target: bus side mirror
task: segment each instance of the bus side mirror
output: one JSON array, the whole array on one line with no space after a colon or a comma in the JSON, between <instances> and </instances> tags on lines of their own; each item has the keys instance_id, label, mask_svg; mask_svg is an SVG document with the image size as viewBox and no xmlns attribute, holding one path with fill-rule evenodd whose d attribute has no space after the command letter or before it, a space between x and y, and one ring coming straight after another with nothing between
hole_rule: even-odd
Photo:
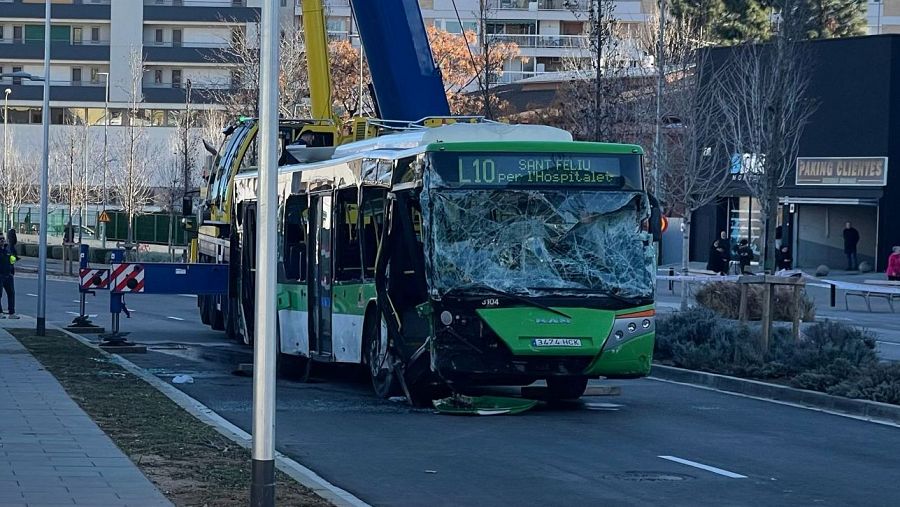
<instances>
[{"instance_id":1,"label":"bus side mirror","mask_svg":"<svg viewBox=\"0 0 900 507\"><path fill-rule=\"evenodd\" d=\"M651 233L653 241L659 243L662 239L662 215L658 200L651 194L649 194L650 207L649 232Z\"/></svg>"}]
</instances>

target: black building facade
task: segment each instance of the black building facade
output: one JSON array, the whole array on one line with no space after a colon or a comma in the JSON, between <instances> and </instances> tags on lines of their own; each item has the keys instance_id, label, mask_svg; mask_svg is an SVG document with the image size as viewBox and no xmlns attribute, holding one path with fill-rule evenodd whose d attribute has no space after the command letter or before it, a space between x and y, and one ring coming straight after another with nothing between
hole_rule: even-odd
<instances>
[{"instance_id":1,"label":"black building facade","mask_svg":"<svg viewBox=\"0 0 900 507\"><path fill-rule=\"evenodd\" d=\"M782 205L778 222L782 227L781 242L792 249L796 266L809 268L824 264L836 270L846 267L842 235L844 224L849 221L860 233L858 252L859 262L867 261L879 271L883 271L892 247L900 244L900 35L871 36L808 42L813 58L808 95L818 104L801 138L798 159L779 194ZM727 197L697 213L692 227L691 260L706 260L708 247L722 229L728 232L734 242L745 237L757 246L761 244L762 224L758 206L741 181L734 181ZM713 59L721 61L728 57L729 48L713 49Z\"/></svg>"}]
</instances>

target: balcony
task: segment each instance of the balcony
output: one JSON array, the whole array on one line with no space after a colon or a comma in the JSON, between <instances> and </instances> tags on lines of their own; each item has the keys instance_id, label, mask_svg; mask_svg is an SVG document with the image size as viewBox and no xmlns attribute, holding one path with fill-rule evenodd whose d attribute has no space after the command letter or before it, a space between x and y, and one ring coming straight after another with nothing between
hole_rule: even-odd
<instances>
[{"instance_id":1,"label":"balcony","mask_svg":"<svg viewBox=\"0 0 900 507\"><path fill-rule=\"evenodd\" d=\"M68 5L54 3L51 7L51 17L57 19L102 20L110 20L110 0L81 0ZM2 9L0 9L4 18L30 18L43 19L45 15L45 3L24 3L20 0L14 0L10 2L2 2Z\"/></svg>"},{"instance_id":2,"label":"balcony","mask_svg":"<svg viewBox=\"0 0 900 507\"><path fill-rule=\"evenodd\" d=\"M103 103L105 99L105 84L101 81L94 83L83 81L75 85L70 81L51 81L50 92L50 101L59 101L96 102ZM31 84L11 84L13 79L0 79L0 86L11 89L10 100L19 100L40 101L43 97L43 87L41 83Z\"/></svg>"},{"instance_id":3,"label":"balcony","mask_svg":"<svg viewBox=\"0 0 900 507\"><path fill-rule=\"evenodd\" d=\"M184 83L174 83L170 82L156 83L145 83L143 85L144 102L149 103L158 103L185 104L187 97L187 91ZM191 87L191 102L195 104L203 104L216 103L216 97L229 90L230 86L225 84L211 83L199 83Z\"/></svg>"},{"instance_id":4,"label":"balcony","mask_svg":"<svg viewBox=\"0 0 900 507\"><path fill-rule=\"evenodd\" d=\"M505 34L491 34L490 36L493 41L511 42L516 44L521 48L560 49L586 49L590 47L590 42L586 35L549 35Z\"/></svg>"},{"instance_id":5,"label":"balcony","mask_svg":"<svg viewBox=\"0 0 900 507\"><path fill-rule=\"evenodd\" d=\"M229 43L184 43L179 45L170 43L160 43L149 41L144 41L144 52L145 60L150 63L167 62L190 63L233 63L237 60L227 50Z\"/></svg>"},{"instance_id":6,"label":"balcony","mask_svg":"<svg viewBox=\"0 0 900 507\"><path fill-rule=\"evenodd\" d=\"M233 6L213 6L208 2L200 4L204 6L191 6L189 1L179 5L164 1L163 5L157 4L154 0L145 3L144 10L144 22L198 22L221 23L236 23L257 22L260 18L259 8L235 6L229 2L223 2L223 5L227 4Z\"/></svg>"},{"instance_id":7,"label":"balcony","mask_svg":"<svg viewBox=\"0 0 900 507\"><path fill-rule=\"evenodd\" d=\"M587 7L589 0L489 0L489 4L490 8L500 10L533 10L536 6L536 10L573 11L571 10L580 11Z\"/></svg>"},{"instance_id":8,"label":"balcony","mask_svg":"<svg viewBox=\"0 0 900 507\"><path fill-rule=\"evenodd\" d=\"M74 43L51 40L51 60L60 60L97 61L109 61L110 55L109 41L85 41L81 43ZM15 42L11 39L0 39L0 60L9 59L42 60L44 56L44 45L42 41Z\"/></svg>"}]
</instances>

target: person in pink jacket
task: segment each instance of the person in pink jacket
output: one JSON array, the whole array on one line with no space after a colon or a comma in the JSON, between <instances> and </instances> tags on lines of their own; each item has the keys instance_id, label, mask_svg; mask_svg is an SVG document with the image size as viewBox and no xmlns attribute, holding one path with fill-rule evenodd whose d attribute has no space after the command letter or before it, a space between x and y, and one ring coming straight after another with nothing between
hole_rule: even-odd
<instances>
[{"instance_id":1,"label":"person in pink jacket","mask_svg":"<svg viewBox=\"0 0 900 507\"><path fill-rule=\"evenodd\" d=\"M896 281L900 281L900 246L894 246L892 249L893 253L889 256L888 260L888 264L886 272L889 280Z\"/></svg>"}]
</instances>

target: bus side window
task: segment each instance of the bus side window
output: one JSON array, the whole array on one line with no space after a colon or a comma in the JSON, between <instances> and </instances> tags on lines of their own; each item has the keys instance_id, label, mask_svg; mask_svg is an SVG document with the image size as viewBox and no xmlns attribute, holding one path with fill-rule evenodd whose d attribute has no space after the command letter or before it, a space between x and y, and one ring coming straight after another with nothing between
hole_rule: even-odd
<instances>
[{"instance_id":1,"label":"bus side window","mask_svg":"<svg viewBox=\"0 0 900 507\"><path fill-rule=\"evenodd\" d=\"M358 221L357 188L338 191L335 206L335 218L336 222L334 246L335 264L335 272L334 277L335 281L351 281L362 280Z\"/></svg>"},{"instance_id":2,"label":"bus side window","mask_svg":"<svg viewBox=\"0 0 900 507\"><path fill-rule=\"evenodd\" d=\"M285 209L284 220L284 233L283 252L285 275L288 280L305 281L307 270L307 232L308 214L307 199L305 195L292 195L288 199Z\"/></svg>"},{"instance_id":3,"label":"bus side window","mask_svg":"<svg viewBox=\"0 0 900 507\"><path fill-rule=\"evenodd\" d=\"M361 240L363 251L363 261L365 269L364 277L369 280L374 276L376 259L381 240L385 217L385 207L386 189L379 188L363 187L362 214L362 229Z\"/></svg>"}]
</instances>

